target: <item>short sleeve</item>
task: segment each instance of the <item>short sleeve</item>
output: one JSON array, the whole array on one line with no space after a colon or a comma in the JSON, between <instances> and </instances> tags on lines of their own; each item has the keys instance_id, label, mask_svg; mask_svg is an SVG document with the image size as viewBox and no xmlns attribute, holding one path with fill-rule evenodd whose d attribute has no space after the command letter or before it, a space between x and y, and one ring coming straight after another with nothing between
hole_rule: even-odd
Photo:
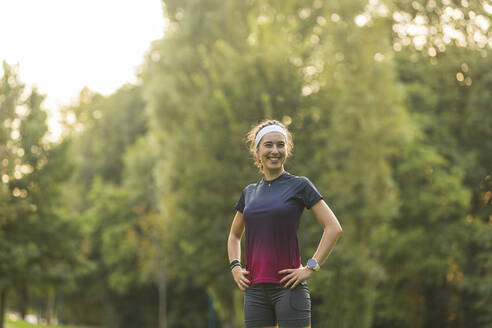
<instances>
[{"instance_id":1,"label":"short sleeve","mask_svg":"<svg viewBox=\"0 0 492 328\"><path fill-rule=\"evenodd\" d=\"M235 209L240 212L243 213L245 206L245 191L244 189L239 199L236 203L235 205Z\"/></svg>"},{"instance_id":2,"label":"short sleeve","mask_svg":"<svg viewBox=\"0 0 492 328\"><path fill-rule=\"evenodd\" d=\"M306 208L309 209L314 205L320 200L324 198L323 197L309 179L305 177L302 177L303 183L301 198L303 201Z\"/></svg>"}]
</instances>

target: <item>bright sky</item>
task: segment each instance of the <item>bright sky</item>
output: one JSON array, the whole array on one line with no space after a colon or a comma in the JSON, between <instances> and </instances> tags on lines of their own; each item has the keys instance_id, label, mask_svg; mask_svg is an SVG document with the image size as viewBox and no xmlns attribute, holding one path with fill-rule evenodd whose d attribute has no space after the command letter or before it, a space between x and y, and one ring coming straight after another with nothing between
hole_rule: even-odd
<instances>
[{"instance_id":1,"label":"bright sky","mask_svg":"<svg viewBox=\"0 0 492 328\"><path fill-rule=\"evenodd\" d=\"M28 86L37 85L39 92L48 95L43 106L51 111L50 127L56 130L56 109L73 101L84 86L88 86L92 90L106 95L113 92L126 82L136 82L135 73L152 41L162 37L166 26L162 8L161 0L0 0L0 61L5 60L11 65L19 63L20 80Z\"/></svg>"}]
</instances>

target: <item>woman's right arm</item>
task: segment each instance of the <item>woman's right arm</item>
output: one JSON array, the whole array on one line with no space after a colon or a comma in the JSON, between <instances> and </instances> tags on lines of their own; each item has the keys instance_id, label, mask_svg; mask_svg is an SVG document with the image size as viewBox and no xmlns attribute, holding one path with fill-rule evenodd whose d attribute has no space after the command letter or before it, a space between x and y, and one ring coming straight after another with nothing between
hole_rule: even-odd
<instances>
[{"instance_id":1,"label":"woman's right arm","mask_svg":"<svg viewBox=\"0 0 492 328\"><path fill-rule=\"evenodd\" d=\"M228 240L228 249L229 263L235 260L241 260L241 238L244 232L245 228L243 215L241 212L237 211L232 224ZM235 281L238 287L244 292L247 287L249 286L250 282L245 276L250 273L244 269L240 266L236 266L231 270Z\"/></svg>"}]
</instances>

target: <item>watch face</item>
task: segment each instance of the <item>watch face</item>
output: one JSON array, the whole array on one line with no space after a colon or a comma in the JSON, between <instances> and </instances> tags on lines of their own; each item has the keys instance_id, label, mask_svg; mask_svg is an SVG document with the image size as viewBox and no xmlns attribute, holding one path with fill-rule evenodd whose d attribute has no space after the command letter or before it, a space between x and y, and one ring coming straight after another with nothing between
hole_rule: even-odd
<instances>
[{"instance_id":1,"label":"watch face","mask_svg":"<svg viewBox=\"0 0 492 328\"><path fill-rule=\"evenodd\" d=\"M307 265L309 268L313 268L316 267L317 263L318 262L314 259L312 258L307 261Z\"/></svg>"}]
</instances>

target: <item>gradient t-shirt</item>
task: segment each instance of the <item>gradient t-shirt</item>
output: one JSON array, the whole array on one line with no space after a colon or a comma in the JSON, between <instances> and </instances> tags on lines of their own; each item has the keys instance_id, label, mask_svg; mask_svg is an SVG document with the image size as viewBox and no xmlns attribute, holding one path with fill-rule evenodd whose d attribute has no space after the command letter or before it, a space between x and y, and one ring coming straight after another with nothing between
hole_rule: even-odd
<instances>
[{"instance_id":1,"label":"gradient t-shirt","mask_svg":"<svg viewBox=\"0 0 492 328\"><path fill-rule=\"evenodd\" d=\"M280 270L300 267L301 261L297 234L301 216L305 207L309 209L323 197L306 177L298 177L285 172L274 180L268 181L261 179L258 183L249 185L243 190L242 194L235 207L237 211L243 214L245 225L245 261L246 269L250 272L248 278L252 284L261 283L279 283L283 276L278 274Z\"/></svg>"}]
</instances>

